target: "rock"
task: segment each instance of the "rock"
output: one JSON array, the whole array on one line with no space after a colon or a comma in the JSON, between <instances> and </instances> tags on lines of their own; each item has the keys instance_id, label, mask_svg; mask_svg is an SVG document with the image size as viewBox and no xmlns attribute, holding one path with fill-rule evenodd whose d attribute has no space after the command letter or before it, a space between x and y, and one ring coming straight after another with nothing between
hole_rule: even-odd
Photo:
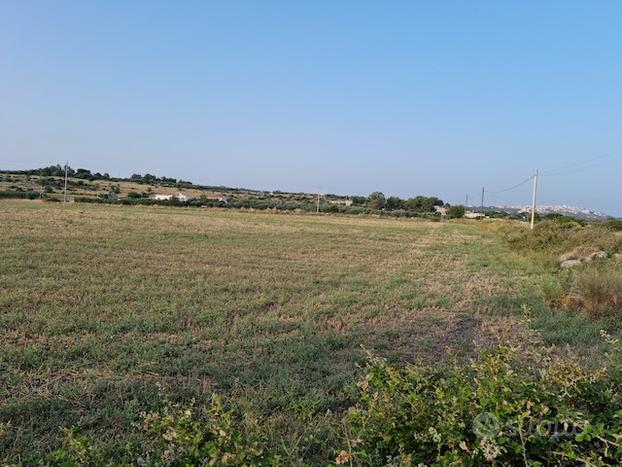
<instances>
[{"instance_id":1,"label":"rock","mask_svg":"<svg viewBox=\"0 0 622 467\"><path fill-rule=\"evenodd\" d=\"M608 256L606 252L601 250L590 253L589 254L581 253L575 250L561 255L559 258L560 267L568 267L572 267L576 265L581 262L587 262L591 261L596 258L605 258ZM569 263L565 266L564 263Z\"/></svg>"},{"instance_id":2,"label":"rock","mask_svg":"<svg viewBox=\"0 0 622 467\"><path fill-rule=\"evenodd\" d=\"M578 259L578 256L576 252L574 251L570 252L569 252L562 254L559 258L559 260L560 264L570 260L573 260Z\"/></svg>"},{"instance_id":3,"label":"rock","mask_svg":"<svg viewBox=\"0 0 622 467\"><path fill-rule=\"evenodd\" d=\"M602 251L597 251L590 254L585 258L585 261L590 261L596 258L605 258L607 257L607 253L606 252L601 250Z\"/></svg>"},{"instance_id":4,"label":"rock","mask_svg":"<svg viewBox=\"0 0 622 467\"><path fill-rule=\"evenodd\" d=\"M571 268L581 264L582 263L580 260L574 259L569 259L562 262L561 261L560 267L563 268Z\"/></svg>"}]
</instances>

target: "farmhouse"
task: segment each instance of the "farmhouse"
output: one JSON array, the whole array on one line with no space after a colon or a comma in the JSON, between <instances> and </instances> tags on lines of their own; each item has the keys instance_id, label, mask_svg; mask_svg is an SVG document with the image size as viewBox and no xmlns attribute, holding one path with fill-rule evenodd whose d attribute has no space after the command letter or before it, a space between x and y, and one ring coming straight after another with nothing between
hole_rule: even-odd
<instances>
[{"instance_id":1,"label":"farmhouse","mask_svg":"<svg viewBox=\"0 0 622 467\"><path fill-rule=\"evenodd\" d=\"M330 205L331 204L347 206L351 206L352 204L352 200L350 199L338 199L336 200L329 200Z\"/></svg>"},{"instance_id":2,"label":"farmhouse","mask_svg":"<svg viewBox=\"0 0 622 467\"><path fill-rule=\"evenodd\" d=\"M447 214L447 207L443 206L434 206L435 212L441 215L442 216L446 216Z\"/></svg>"},{"instance_id":3,"label":"farmhouse","mask_svg":"<svg viewBox=\"0 0 622 467\"><path fill-rule=\"evenodd\" d=\"M171 200L174 198L181 202L187 202L190 198L184 194L180 192L179 192L174 195L170 194L154 194L153 199L160 201L164 201Z\"/></svg>"}]
</instances>

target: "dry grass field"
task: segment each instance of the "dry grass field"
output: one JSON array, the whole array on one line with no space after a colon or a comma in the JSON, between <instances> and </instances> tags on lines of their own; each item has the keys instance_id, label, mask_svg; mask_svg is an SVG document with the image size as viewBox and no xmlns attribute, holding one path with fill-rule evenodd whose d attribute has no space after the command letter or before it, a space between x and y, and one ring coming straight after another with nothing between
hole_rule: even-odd
<instances>
[{"instance_id":1,"label":"dry grass field","mask_svg":"<svg viewBox=\"0 0 622 467\"><path fill-rule=\"evenodd\" d=\"M282 445L292 464L331 449L330 418L346 406L367 349L397 363L419 361L434 363L445 358L449 350L463 357L500 334L522 345L535 342L578 345L589 344L599 328L568 313L561 319L542 304L539 285L545 273L537 266L512 253L493 233L465 224L393 219L293 215L175 208L106 206L16 201L0 201L0 454L12 462L38 459L57 446L62 427L70 427L92 436L113 459L116 447L135 442L133 428L143 412L156 409L166 401L202 404L214 393L258 415L276 445ZM531 328L542 330L538 337Z\"/></svg>"}]
</instances>

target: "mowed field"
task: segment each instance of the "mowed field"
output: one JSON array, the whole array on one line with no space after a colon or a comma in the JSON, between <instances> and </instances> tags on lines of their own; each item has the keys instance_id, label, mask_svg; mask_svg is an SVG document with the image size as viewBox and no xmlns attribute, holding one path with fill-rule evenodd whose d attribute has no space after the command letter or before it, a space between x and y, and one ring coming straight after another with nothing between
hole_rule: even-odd
<instances>
[{"instance_id":1,"label":"mowed field","mask_svg":"<svg viewBox=\"0 0 622 467\"><path fill-rule=\"evenodd\" d=\"M202 404L216 391L228 402L256 415L293 460L311 457L330 446L330 430L347 404L368 350L398 363L421 361L433 364L452 352L466 357L499 332L524 341L531 333L520 317L538 302L539 269L511 252L492 234L466 224L393 219L293 215L176 208L104 206L3 200L0 204L0 453L7 459L35 459L56 447L63 426L91 435L113 456L116 447L133 441L142 414L168 403Z\"/></svg>"}]
</instances>

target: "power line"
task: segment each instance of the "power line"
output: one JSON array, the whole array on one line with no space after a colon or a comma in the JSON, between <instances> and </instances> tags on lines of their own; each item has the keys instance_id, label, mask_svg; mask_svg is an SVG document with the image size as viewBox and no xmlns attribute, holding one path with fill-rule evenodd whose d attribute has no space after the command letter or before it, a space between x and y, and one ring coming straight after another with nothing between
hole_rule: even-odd
<instances>
[{"instance_id":1,"label":"power line","mask_svg":"<svg viewBox=\"0 0 622 467\"><path fill-rule=\"evenodd\" d=\"M588 169L591 163L591 167L597 167L601 165L599 164L594 166L593 163L599 161L603 160L614 159L620 156L622 154L613 152L615 153L609 153L588 159L565 165L556 169L545 171L540 175L544 176L548 176L563 175L567 173L571 173L580 172L581 170L585 170L585 168L576 168L588 164ZM570 171L572 172L567 172L568 170L568 169L575 169Z\"/></svg>"},{"instance_id":2,"label":"power line","mask_svg":"<svg viewBox=\"0 0 622 467\"><path fill-rule=\"evenodd\" d=\"M611 159L605 163L598 163L580 167L578 168L570 168L566 170L552 173L548 173L543 176L550 177L568 175L583 173L591 170L598 169L606 165L610 165L615 162L619 163L620 161L616 161Z\"/></svg>"},{"instance_id":3,"label":"power line","mask_svg":"<svg viewBox=\"0 0 622 467\"><path fill-rule=\"evenodd\" d=\"M618 160L622 155L620 152L611 152L602 155L564 165L556 168L545 171L541 173L537 170L534 174L518 183L507 188L496 190L489 190L482 187L481 194L481 207L484 208L484 202L485 194L499 194L508 192L517 189L533 180L531 215L531 227L533 228L535 218L536 204L536 200L538 188L538 178L544 176L544 177L564 175L568 175L576 173L582 173L588 170L594 169L613 162L622 162Z\"/></svg>"},{"instance_id":4,"label":"power line","mask_svg":"<svg viewBox=\"0 0 622 467\"><path fill-rule=\"evenodd\" d=\"M485 189L484 192L486 193L495 194L502 193L513 190L527 183L533 179L534 175L530 176L524 180L508 188L503 189L499 190L491 190Z\"/></svg>"}]
</instances>

